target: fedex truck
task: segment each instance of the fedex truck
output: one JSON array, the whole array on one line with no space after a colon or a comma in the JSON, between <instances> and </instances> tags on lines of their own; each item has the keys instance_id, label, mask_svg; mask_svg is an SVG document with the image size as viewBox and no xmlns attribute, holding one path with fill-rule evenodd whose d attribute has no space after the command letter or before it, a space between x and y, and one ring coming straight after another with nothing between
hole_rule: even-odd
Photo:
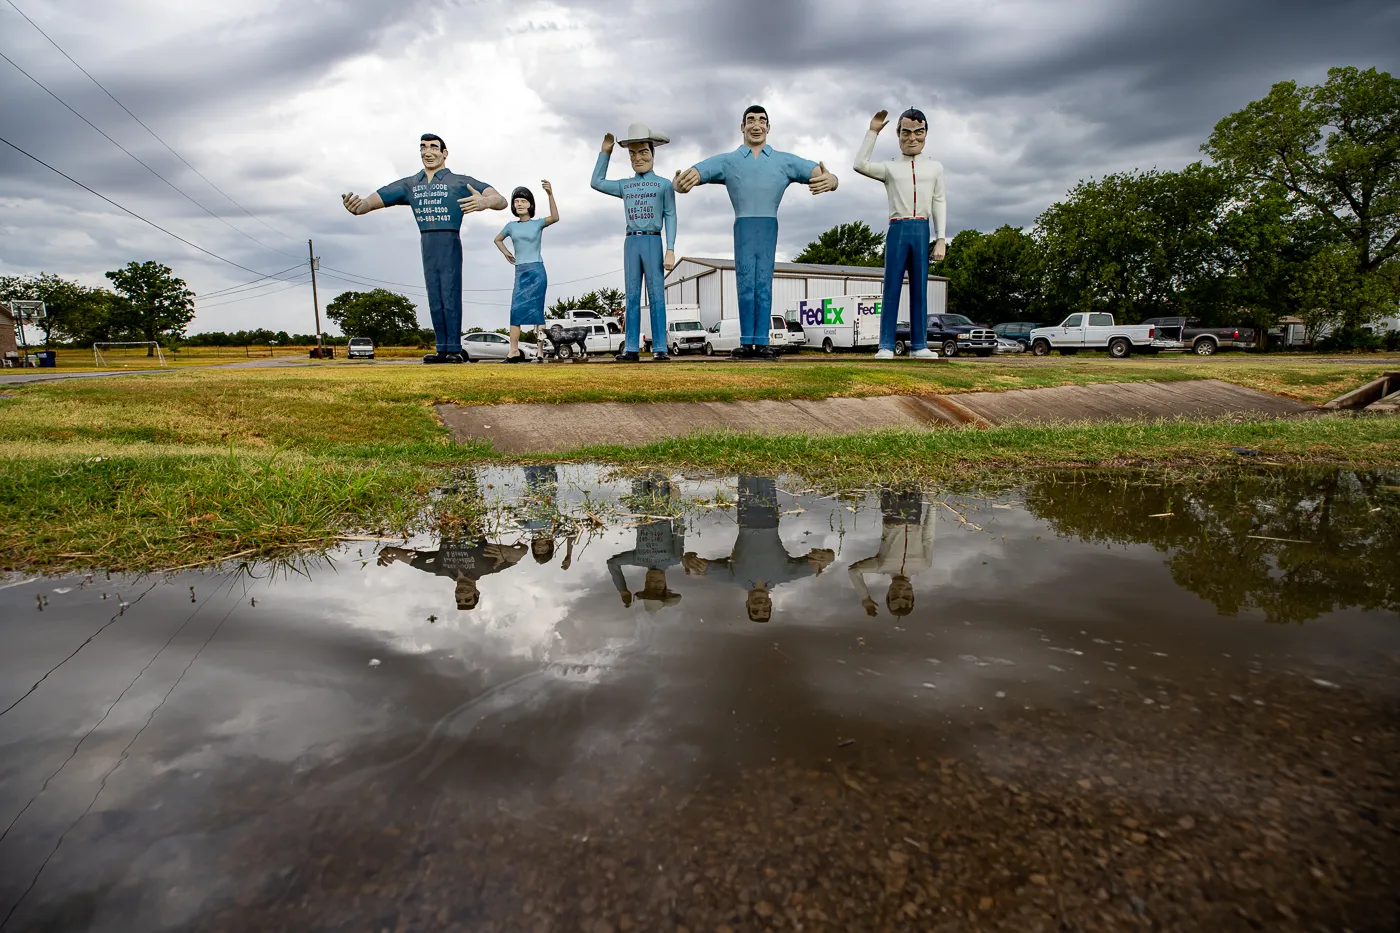
<instances>
[{"instance_id":1,"label":"fedex truck","mask_svg":"<svg viewBox=\"0 0 1400 933\"><path fill-rule=\"evenodd\" d=\"M882 295L845 295L814 299L801 299L790 306L786 313L787 319L796 321L802 328L806 338L806 345L832 354L836 350L878 347L882 301Z\"/></svg>"}]
</instances>

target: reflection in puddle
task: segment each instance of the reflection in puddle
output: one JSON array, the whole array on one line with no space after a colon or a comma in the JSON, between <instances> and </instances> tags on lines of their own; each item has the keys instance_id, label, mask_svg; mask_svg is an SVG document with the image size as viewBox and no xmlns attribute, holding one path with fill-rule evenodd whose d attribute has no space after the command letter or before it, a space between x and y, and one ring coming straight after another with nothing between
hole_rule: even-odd
<instances>
[{"instance_id":1,"label":"reflection in puddle","mask_svg":"<svg viewBox=\"0 0 1400 933\"><path fill-rule=\"evenodd\" d=\"M439 499L442 533L403 542L356 542L321 561L140 579L93 577L4 581L0 590L0 905L10 929L447 929L1038 928L1230 929L1277 923L1387 930L1395 925L1397 707L1400 690L1400 482L1394 474L1292 471L1193 484L1114 474L1046 476L990 498L899 488L828 497L770 478L611 477L587 467L549 466L466 475Z\"/></svg>"}]
</instances>

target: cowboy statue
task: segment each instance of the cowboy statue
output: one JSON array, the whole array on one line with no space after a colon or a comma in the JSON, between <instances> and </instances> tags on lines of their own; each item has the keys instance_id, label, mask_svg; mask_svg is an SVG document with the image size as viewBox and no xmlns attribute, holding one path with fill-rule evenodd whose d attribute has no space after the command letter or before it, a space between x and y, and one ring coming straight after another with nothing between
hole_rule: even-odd
<instances>
[{"instance_id":1,"label":"cowboy statue","mask_svg":"<svg viewBox=\"0 0 1400 933\"><path fill-rule=\"evenodd\" d=\"M506 208L506 200L491 186L469 175L459 175L446 168L447 147L440 136L424 133L419 141L423 171L390 183L364 199L350 192L342 196L343 204L351 214L360 215L388 206L411 205L421 236L421 252L431 318L435 335L436 351L423 356L423 363L462 363L461 329L462 307L462 252L460 229L464 214Z\"/></svg>"},{"instance_id":2,"label":"cowboy statue","mask_svg":"<svg viewBox=\"0 0 1400 933\"><path fill-rule=\"evenodd\" d=\"M734 246L741 347L735 354L745 358L775 359L774 352L768 347L771 317L772 287L778 233L777 210L787 187L794 183L807 184L812 195L837 190L838 179L820 164L777 150L766 144L770 126L767 111L757 104L747 107L741 120L743 142L736 150L711 157L675 175L673 186L676 192L683 195L699 184L725 184L734 212Z\"/></svg>"},{"instance_id":3,"label":"cowboy statue","mask_svg":"<svg viewBox=\"0 0 1400 933\"><path fill-rule=\"evenodd\" d=\"M911 359L935 359L938 354L927 348L927 307L930 219L936 236L932 250L934 262L943 260L945 253L946 200L943 165L923 155L929 122L922 111L912 108L902 112L898 127L899 157L888 161L870 162L879 132L887 125L887 110L876 112L854 160L854 171L884 183L888 200L890 222L885 243L885 265L879 346L875 359L893 359L903 279L908 274L910 303Z\"/></svg>"},{"instance_id":4,"label":"cowboy statue","mask_svg":"<svg viewBox=\"0 0 1400 933\"><path fill-rule=\"evenodd\" d=\"M624 265L626 299L625 348L614 358L620 362L638 362L640 349L641 289L645 279L652 334L653 362L669 361L666 351L666 319L664 274L675 267L676 210L672 183L653 172L655 147L669 142L669 138L641 123L629 125L627 138L617 141L627 147L634 176L621 180L607 180L606 174L614 144L614 134L605 134L590 185L597 191L623 199L626 218ZM661 239L664 227L665 241L664 259Z\"/></svg>"}]
</instances>

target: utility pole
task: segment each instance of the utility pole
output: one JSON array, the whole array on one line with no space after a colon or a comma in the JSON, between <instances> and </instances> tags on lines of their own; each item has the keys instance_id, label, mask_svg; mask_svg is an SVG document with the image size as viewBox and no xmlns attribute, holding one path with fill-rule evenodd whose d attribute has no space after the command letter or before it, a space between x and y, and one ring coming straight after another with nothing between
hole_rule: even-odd
<instances>
[{"instance_id":1,"label":"utility pole","mask_svg":"<svg viewBox=\"0 0 1400 933\"><path fill-rule=\"evenodd\" d=\"M319 263L314 251L312 240L308 239L309 260L311 273L311 283L313 287L313 309L315 316L317 347L317 358L323 358L324 352L319 314L319 305L317 289L316 274Z\"/></svg>"}]
</instances>

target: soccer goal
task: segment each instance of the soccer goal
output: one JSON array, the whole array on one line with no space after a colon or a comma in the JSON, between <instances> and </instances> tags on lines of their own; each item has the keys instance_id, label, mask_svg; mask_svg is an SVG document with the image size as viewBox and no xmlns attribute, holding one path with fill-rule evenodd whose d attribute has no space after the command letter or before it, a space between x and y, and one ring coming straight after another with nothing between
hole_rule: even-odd
<instances>
[{"instance_id":1,"label":"soccer goal","mask_svg":"<svg viewBox=\"0 0 1400 933\"><path fill-rule=\"evenodd\" d=\"M160 345L155 341L127 341L125 342L97 342L93 344L94 366L98 368L142 368L154 365L163 366L168 365Z\"/></svg>"}]
</instances>

